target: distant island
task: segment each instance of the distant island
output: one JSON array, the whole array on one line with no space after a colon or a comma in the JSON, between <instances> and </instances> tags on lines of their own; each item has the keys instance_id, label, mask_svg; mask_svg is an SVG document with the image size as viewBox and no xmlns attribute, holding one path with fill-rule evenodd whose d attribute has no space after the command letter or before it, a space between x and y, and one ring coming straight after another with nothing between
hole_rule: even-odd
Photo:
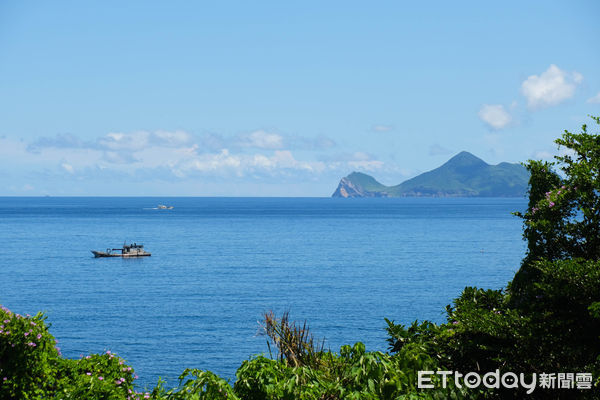
<instances>
[{"instance_id":1,"label":"distant island","mask_svg":"<svg viewBox=\"0 0 600 400\"><path fill-rule=\"evenodd\" d=\"M443 165L433 170L426 172L406 181L394 186L385 186L369 175L355 171L342 179L332 197L354 198L359 197L521 197L525 196L528 185L529 174L525 167L519 164L514 164L503 162L497 165L491 165L470 153L463 151L453 157Z\"/></svg>"}]
</instances>

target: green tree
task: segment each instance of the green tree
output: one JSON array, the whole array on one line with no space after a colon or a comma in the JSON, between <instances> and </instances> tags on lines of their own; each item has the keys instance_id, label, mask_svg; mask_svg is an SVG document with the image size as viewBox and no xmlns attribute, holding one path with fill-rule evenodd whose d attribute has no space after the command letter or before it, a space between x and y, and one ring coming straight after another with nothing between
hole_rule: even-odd
<instances>
[{"instance_id":1,"label":"green tree","mask_svg":"<svg viewBox=\"0 0 600 400\"><path fill-rule=\"evenodd\" d=\"M532 266L539 260L554 261L581 258L588 260L600 260L600 134L588 133L588 125L582 125L582 132L576 134L566 131L556 142L564 155L555 157L556 162L529 161L526 166L530 173L528 210L523 214L517 213L524 221L524 238L527 242L528 252L510 286L513 306L523 306L529 302L532 285L537 281L539 270ZM600 125L600 117L591 117L597 125Z\"/></svg>"},{"instance_id":2,"label":"green tree","mask_svg":"<svg viewBox=\"0 0 600 400\"><path fill-rule=\"evenodd\" d=\"M389 323L390 347L394 352L410 343L425 343L432 357L441 361L448 369L460 371L489 371L496 370L527 373L556 372L592 372L596 380L593 390L564 393L538 390L529 398L600 398L600 210L600 132L590 134L585 124L581 132L576 134L567 131L556 142L562 151L554 162L530 161L525 165L530 173L528 209L523 213L516 213L524 222L524 238L527 243L527 253L517 273L506 291L489 290L467 287L447 310L448 323L438 326L423 324L406 329ZM525 398L524 392L512 389L492 391L483 395L493 398ZM600 126L600 118L592 117L596 124ZM474 399L482 394L472 393Z\"/></svg>"}]
</instances>

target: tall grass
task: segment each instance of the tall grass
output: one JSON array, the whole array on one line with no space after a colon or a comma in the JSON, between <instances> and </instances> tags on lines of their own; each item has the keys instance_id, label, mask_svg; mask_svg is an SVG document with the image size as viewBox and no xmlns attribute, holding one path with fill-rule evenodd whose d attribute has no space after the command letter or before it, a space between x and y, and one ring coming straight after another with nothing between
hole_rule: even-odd
<instances>
[{"instance_id":1,"label":"tall grass","mask_svg":"<svg viewBox=\"0 0 600 400\"><path fill-rule=\"evenodd\" d=\"M320 341L316 341L307 324L306 321L301 325L289 320L289 312L284 312L281 318L277 318L272 310L264 314L264 332L278 350L278 357L281 362L285 361L289 365L293 367L317 367L320 363L320 356L322 355L324 347L324 340Z\"/></svg>"}]
</instances>

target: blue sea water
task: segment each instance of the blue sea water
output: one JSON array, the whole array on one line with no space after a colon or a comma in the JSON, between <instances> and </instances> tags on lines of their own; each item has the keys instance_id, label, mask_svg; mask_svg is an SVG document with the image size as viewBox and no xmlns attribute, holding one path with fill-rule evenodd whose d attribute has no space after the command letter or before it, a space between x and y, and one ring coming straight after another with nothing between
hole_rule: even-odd
<instances>
[{"instance_id":1,"label":"blue sea water","mask_svg":"<svg viewBox=\"0 0 600 400\"><path fill-rule=\"evenodd\" d=\"M270 309L279 314L288 310L293 320L307 321L316 337L326 338L326 346L337 352L340 345L363 341L369 350L386 350L385 317L405 324L419 318L443 323L445 306L466 286L503 288L518 268L526 247L521 238L521 221L510 212L525 209L525 199L458 199L454 198L354 199L312 198L30 198L0 197L0 304L23 315L44 311L65 357L73 357L110 350L125 358L138 373L140 387L155 385L159 375L168 380L168 386L176 386L176 377L186 368L208 369L231 379L241 362L255 354L268 353L265 336L259 335L261 315ZM153 256L139 259L94 258L90 251L122 246L123 241L142 243ZM173 210L155 210L157 203L173 205Z\"/></svg>"}]
</instances>

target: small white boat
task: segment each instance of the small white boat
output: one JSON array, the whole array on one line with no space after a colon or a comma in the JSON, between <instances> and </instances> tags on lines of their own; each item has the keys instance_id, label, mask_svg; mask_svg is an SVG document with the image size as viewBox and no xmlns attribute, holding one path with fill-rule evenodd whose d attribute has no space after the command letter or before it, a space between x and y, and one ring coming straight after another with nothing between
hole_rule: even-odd
<instances>
[{"instance_id":1,"label":"small white boat","mask_svg":"<svg viewBox=\"0 0 600 400\"><path fill-rule=\"evenodd\" d=\"M162 210L166 209L170 210L174 208L173 206L169 206L160 204L157 207L157 208Z\"/></svg>"}]
</instances>

